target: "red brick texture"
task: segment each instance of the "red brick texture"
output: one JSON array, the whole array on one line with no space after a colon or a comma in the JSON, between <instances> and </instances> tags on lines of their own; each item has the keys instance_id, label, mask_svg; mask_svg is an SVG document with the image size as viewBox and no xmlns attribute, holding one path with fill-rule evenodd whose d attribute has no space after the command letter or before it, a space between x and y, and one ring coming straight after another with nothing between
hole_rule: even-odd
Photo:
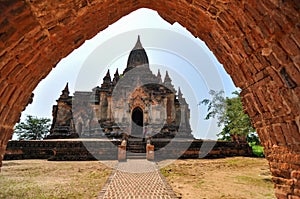
<instances>
[{"instance_id":1,"label":"red brick texture","mask_svg":"<svg viewBox=\"0 0 300 199\"><path fill-rule=\"evenodd\" d=\"M276 197L281 198L300 198L300 180L299 176L300 164L300 53L300 1L296 0L247 0L235 1L219 0L92 0L39 1L35 0L2 0L0 4L0 137L0 163L3 156L6 145L12 134L12 128L19 119L20 113L26 105L33 90L37 85L63 57L67 56L70 52L117 20L135 10L143 7L156 10L160 16L170 23L178 22L185 27L195 36L203 40L222 64L233 80L236 86L242 88L242 97L244 106L258 132L264 146L266 154L274 178Z\"/></svg>"}]
</instances>

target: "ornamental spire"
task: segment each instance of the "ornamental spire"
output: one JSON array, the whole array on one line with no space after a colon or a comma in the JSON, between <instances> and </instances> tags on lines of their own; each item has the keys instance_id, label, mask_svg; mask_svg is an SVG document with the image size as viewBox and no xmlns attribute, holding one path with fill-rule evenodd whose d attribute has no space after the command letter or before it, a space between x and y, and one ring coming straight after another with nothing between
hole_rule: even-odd
<instances>
[{"instance_id":1,"label":"ornamental spire","mask_svg":"<svg viewBox=\"0 0 300 199\"><path fill-rule=\"evenodd\" d=\"M120 76L118 72L118 68L117 67L115 74L114 73L113 83L114 87L116 85L120 78Z\"/></svg>"},{"instance_id":2,"label":"ornamental spire","mask_svg":"<svg viewBox=\"0 0 300 199\"><path fill-rule=\"evenodd\" d=\"M168 71L166 71L165 80L164 78L164 83L168 83L172 81L170 77L169 76Z\"/></svg>"},{"instance_id":3,"label":"ornamental spire","mask_svg":"<svg viewBox=\"0 0 300 199\"><path fill-rule=\"evenodd\" d=\"M172 81L168 73L168 71L166 71L166 74L164 79L164 83L163 83L167 88L171 90L171 92L174 92L175 91L174 87L172 83Z\"/></svg>"},{"instance_id":4,"label":"ornamental spire","mask_svg":"<svg viewBox=\"0 0 300 199\"><path fill-rule=\"evenodd\" d=\"M109 68L106 75L103 79L103 84L102 82L101 88L105 88L109 87L111 83L110 71Z\"/></svg>"},{"instance_id":5,"label":"ornamental spire","mask_svg":"<svg viewBox=\"0 0 300 199\"><path fill-rule=\"evenodd\" d=\"M68 82L67 83L63 91L67 92L68 93L69 93Z\"/></svg>"},{"instance_id":6,"label":"ornamental spire","mask_svg":"<svg viewBox=\"0 0 300 199\"><path fill-rule=\"evenodd\" d=\"M65 98L69 96L69 94L68 81L65 87L62 91L62 93L60 97L63 98Z\"/></svg>"},{"instance_id":7,"label":"ornamental spire","mask_svg":"<svg viewBox=\"0 0 300 199\"><path fill-rule=\"evenodd\" d=\"M140 36L139 35L136 43L134 47L131 51L128 58L127 62L127 66L123 74L124 74L128 71L136 67L143 66L148 66L149 64L148 57L146 52L142 45L140 40Z\"/></svg>"},{"instance_id":8,"label":"ornamental spire","mask_svg":"<svg viewBox=\"0 0 300 199\"><path fill-rule=\"evenodd\" d=\"M160 69L158 69L157 78L158 78L158 82L161 83L162 83L161 72L160 74Z\"/></svg>"},{"instance_id":9,"label":"ornamental spire","mask_svg":"<svg viewBox=\"0 0 300 199\"><path fill-rule=\"evenodd\" d=\"M105 77L109 77L110 79L110 71L109 68Z\"/></svg>"},{"instance_id":10,"label":"ornamental spire","mask_svg":"<svg viewBox=\"0 0 300 199\"><path fill-rule=\"evenodd\" d=\"M138 38L134 48L132 49L134 50L143 49L143 47L140 40L140 35L138 35Z\"/></svg>"},{"instance_id":11,"label":"ornamental spire","mask_svg":"<svg viewBox=\"0 0 300 199\"><path fill-rule=\"evenodd\" d=\"M178 98L181 99L182 99L183 95L181 91L180 87L178 87Z\"/></svg>"}]
</instances>

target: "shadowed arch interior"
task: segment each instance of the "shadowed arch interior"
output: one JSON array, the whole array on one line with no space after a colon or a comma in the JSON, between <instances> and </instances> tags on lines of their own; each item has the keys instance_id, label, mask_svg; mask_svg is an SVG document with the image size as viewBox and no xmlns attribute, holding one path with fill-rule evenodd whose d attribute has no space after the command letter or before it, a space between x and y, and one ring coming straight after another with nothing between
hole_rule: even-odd
<instances>
[{"instance_id":1,"label":"shadowed arch interior","mask_svg":"<svg viewBox=\"0 0 300 199\"><path fill-rule=\"evenodd\" d=\"M144 121L143 123L144 118L143 115L143 110L139 107L137 107L133 109L132 114L132 120L131 131L131 135L137 137L141 137L139 138L143 137L143 125Z\"/></svg>"},{"instance_id":2,"label":"shadowed arch interior","mask_svg":"<svg viewBox=\"0 0 300 199\"><path fill-rule=\"evenodd\" d=\"M117 20L135 10L141 8L149 8L158 12L162 18L171 23L177 22L188 29L193 35L203 40L231 76L236 86L242 89L242 99L245 110L249 115L258 133L265 148L265 155L269 162L275 184L276 196L280 198L299 197L300 181L300 90L300 50L299 1L295 0L279 1L267 0L263 1L253 0L235 1L179 0L175 1L167 0L145 0L126 1L112 0L108 1L68 0L63 2L49 1L17 1L5 0L0 2L0 86L0 94L1 98L0 109L0 162L2 161L7 143L11 137L14 125L19 119L21 112L31 100L32 91L60 60L82 44L86 40L91 38Z\"/></svg>"}]
</instances>

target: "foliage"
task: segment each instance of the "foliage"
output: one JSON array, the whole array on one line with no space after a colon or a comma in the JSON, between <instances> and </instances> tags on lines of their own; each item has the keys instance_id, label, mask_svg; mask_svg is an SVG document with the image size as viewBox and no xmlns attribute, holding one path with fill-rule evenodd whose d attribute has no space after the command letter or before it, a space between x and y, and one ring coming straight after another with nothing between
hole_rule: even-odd
<instances>
[{"instance_id":1,"label":"foliage","mask_svg":"<svg viewBox=\"0 0 300 199\"><path fill-rule=\"evenodd\" d=\"M200 103L208 106L208 110L207 108L208 113L205 118L206 120L217 117L218 121L218 126L222 126L221 125L224 121L224 117L226 109L225 110L226 104L224 96L224 91L222 90L218 92L214 91L215 90L210 90L209 93L212 97L212 100L206 99L205 99Z\"/></svg>"},{"instance_id":2,"label":"foliage","mask_svg":"<svg viewBox=\"0 0 300 199\"><path fill-rule=\"evenodd\" d=\"M264 148L262 146L258 145L257 145L253 142L254 143L249 143L250 147L251 146L253 154L258 157L264 157Z\"/></svg>"},{"instance_id":3,"label":"foliage","mask_svg":"<svg viewBox=\"0 0 300 199\"><path fill-rule=\"evenodd\" d=\"M260 145L261 144L258 136L256 132L251 132L253 133L249 133L247 136L247 142L249 143L253 143L255 145Z\"/></svg>"},{"instance_id":4,"label":"foliage","mask_svg":"<svg viewBox=\"0 0 300 199\"><path fill-rule=\"evenodd\" d=\"M27 115L25 122L21 122L16 125L14 129L14 133L18 135L18 139L23 140L40 140L42 139L48 134L50 126L50 121L52 121L48 118L39 118L29 115Z\"/></svg>"},{"instance_id":5,"label":"foliage","mask_svg":"<svg viewBox=\"0 0 300 199\"><path fill-rule=\"evenodd\" d=\"M222 131L218 134L221 140L231 140L233 136L241 137L246 139L247 136L251 134L252 140L254 135L253 132L255 131L251 123L250 119L248 115L244 113L240 96L240 92L236 91L232 93L236 96L235 97L229 98L224 96L224 91L219 91L217 92L212 90L208 93L212 96L212 100L205 99L200 103L208 106L208 112L205 119L216 118L218 119L218 126L223 126Z\"/></svg>"}]
</instances>

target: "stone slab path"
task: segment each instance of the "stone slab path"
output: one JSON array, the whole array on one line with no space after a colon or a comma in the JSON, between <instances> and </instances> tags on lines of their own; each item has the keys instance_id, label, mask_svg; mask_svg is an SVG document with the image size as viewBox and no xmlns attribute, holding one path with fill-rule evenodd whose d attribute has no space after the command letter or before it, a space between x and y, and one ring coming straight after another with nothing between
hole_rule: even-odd
<instances>
[{"instance_id":1,"label":"stone slab path","mask_svg":"<svg viewBox=\"0 0 300 199\"><path fill-rule=\"evenodd\" d=\"M125 198L132 199L170 199L177 198L175 194L160 172L156 163L148 161L144 159L129 159L125 162L118 163L115 170L108 180L106 184L100 193L98 198L105 199L121 199Z\"/></svg>"}]
</instances>

